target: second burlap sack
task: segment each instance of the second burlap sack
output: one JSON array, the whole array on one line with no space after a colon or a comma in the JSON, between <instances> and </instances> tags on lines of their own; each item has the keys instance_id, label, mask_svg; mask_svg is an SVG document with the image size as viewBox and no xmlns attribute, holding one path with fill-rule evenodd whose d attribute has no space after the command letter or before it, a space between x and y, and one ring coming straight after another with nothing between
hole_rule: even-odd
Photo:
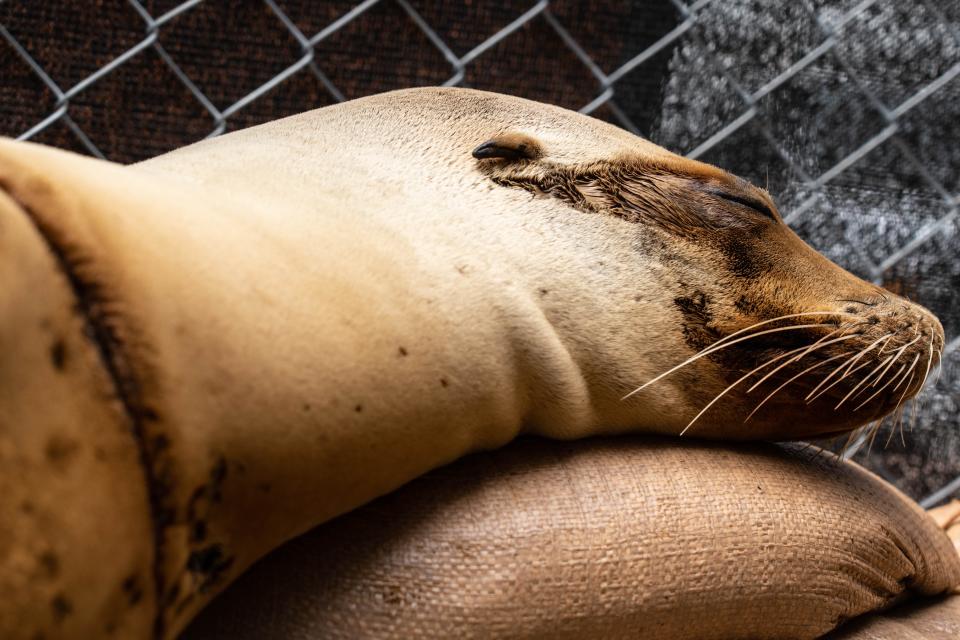
<instances>
[{"instance_id":1,"label":"second burlap sack","mask_svg":"<svg viewBox=\"0 0 960 640\"><path fill-rule=\"evenodd\" d=\"M480 638L816 638L852 617L886 606L908 593L928 595L946 592L960 582L960 562L951 541L920 508L888 484L854 464L769 445L740 446L658 439L615 439L573 444L527 440L493 453L474 456L418 479L399 491L317 529L274 552L231 587L188 630L184 638Z\"/></svg>"}]
</instances>

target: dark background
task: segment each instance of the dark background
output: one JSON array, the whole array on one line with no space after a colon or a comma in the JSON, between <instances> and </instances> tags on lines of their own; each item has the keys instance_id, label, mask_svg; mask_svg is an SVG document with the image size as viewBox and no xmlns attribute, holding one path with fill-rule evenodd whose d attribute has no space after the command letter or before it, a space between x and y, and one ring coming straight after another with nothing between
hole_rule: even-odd
<instances>
[{"instance_id":1,"label":"dark background","mask_svg":"<svg viewBox=\"0 0 960 640\"><path fill-rule=\"evenodd\" d=\"M509 93L586 111L670 148L719 165L770 189L790 224L811 244L851 271L929 306L943 320L949 342L941 377L924 393L915 421L908 415L905 445L883 432L869 454L861 449L857 458L919 499L960 475L960 225L956 212L960 182L960 79L960 0L719 0L682 3L678 0L578 1L381 0L377 2L250 0L177 3L171 0L7 1L0 4L0 133L126 162L147 158L215 133L241 128L338 101L402 87L449 83Z\"/></svg>"}]
</instances>

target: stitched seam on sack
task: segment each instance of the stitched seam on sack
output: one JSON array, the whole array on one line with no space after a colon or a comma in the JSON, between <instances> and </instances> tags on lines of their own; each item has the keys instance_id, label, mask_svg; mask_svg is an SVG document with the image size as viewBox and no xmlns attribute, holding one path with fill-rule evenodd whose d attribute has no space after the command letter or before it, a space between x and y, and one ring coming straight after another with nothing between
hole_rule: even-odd
<instances>
[{"instance_id":1,"label":"stitched seam on sack","mask_svg":"<svg viewBox=\"0 0 960 640\"><path fill-rule=\"evenodd\" d=\"M153 573L157 609L153 624L153 636L158 639L164 636L164 622L162 600L164 583L163 552L162 494L158 480L153 472L155 462L147 446L145 421L156 415L142 401L138 382L132 374L132 368L122 355L122 341L114 334L106 320L107 315L102 308L108 302L103 299L102 288L97 283L85 280L78 276L66 249L55 242L31 207L16 196L5 181L0 178L0 188L8 194L24 213L54 257L74 296L85 326L85 334L93 344L113 385L118 399L130 422L130 431L138 451L138 459L147 489L153 535Z\"/></svg>"}]
</instances>

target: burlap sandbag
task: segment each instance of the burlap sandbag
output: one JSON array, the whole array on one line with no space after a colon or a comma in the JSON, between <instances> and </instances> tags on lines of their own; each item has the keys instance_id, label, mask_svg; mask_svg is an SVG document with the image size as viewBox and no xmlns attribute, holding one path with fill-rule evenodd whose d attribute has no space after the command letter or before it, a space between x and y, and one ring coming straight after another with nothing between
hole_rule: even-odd
<instances>
[{"instance_id":1,"label":"burlap sandbag","mask_svg":"<svg viewBox=\"0 0 960 640\"><path fill-rule=\"evenodd\" d=\"M570 444L523 440L498 452L476 455L420 478L398 492L317 529L274 552L231 587L187 630L186 639L465 638L816 638L853 617L892 603L909 592L928 595L945 592L960 581L960 561L949 539L921 509L894 488L858 466L771 445L738 446L658 439L617 439Z\"/></svg>"}]
</instances>

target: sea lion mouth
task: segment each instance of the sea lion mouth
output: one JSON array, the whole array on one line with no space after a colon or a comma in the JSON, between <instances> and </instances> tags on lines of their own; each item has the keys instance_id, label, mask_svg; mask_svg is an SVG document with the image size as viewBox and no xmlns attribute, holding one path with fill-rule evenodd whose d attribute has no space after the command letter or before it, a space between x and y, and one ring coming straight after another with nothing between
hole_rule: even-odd
<instances>
[{"instance_id":1,"label":"sea lion mouth","mask_svg":"<svg viewBox=\"0 0 960 640\"><path fill-rule=\"evenodd\" d=\"M725 417L741 419L743 424L803 416L820 424L817 435L842 434L865 424L873 424L891 414L900 417L906 405L923 387L931 372L938 366L944 338L938 321L918 306L915 317L908 319L912 310L906 307L888 311L882 316L842 310L798 312L765 319L711 341L693 355L625 395L624 401L683 369L707 362L725 371L728 384L705 401L679 434L684 435L726 400ZM882 303L860 302L862 309L870 310Z\"/></svg>"}]
</instances>

